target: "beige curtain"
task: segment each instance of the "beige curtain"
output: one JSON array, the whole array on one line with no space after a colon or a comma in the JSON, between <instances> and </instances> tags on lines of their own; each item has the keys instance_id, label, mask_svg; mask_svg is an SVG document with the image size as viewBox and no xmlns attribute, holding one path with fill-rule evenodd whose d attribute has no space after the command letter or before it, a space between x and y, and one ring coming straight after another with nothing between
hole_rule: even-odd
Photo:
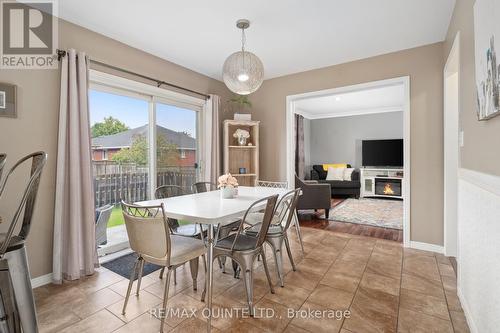
<instances>
[{"instance_id":1,"label":"beige curtain","mask_svg":"<svg viewBox=\"0 0 500 333\"><path fill-rule=\"evenodd\" d=\"M220 175L221 169L220 136L221 136L219 123L219 119L220 97L216 95L210 95L210 99L207 102L207 106L205 109L206 114L205 115L205 145L206 149L205 158L206 163L205 168L205 176L207 180L213 183L217 183L217 180Z\"/></svg>"},{"instance_id":2,"label":"beige curtain","mask_svg":"<svg viewBox=\"0 0 500 333\"><path fill-rule=\"evenodd\" d=\"M88 100L88 77L89 61L85 54L71 49L61 61L61 85L56 184L53 257L53 279L55 283L61 283L63 279L74 280L93 273L97 263L95 240L95 214L91 162L90 130Z\"/></svg>"}]
</instances>

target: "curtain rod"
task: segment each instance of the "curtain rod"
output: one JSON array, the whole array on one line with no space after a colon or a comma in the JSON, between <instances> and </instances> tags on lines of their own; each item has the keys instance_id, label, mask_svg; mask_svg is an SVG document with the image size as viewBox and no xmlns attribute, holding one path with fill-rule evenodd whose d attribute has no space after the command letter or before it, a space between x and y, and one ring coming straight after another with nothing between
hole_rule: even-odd
<instances>
[{"instance_id":1,"label":"curtain rod","mask_svg":"<svg viewBox=\"0 0 500 333\"><path fill-rule=\"evenodd\" d=\"M141 74L111 65L96 60L90 59L91 62L100 66L107 67L107 68L122 72L131 75L138 77L155 82L158 88L164 85L177 89L202 96L207 100L210 99L210 96L206 94L186 88L154 78ZM59 61L68 54L65 50L64 50L57 49L58 62Z\"/></svg>"}]
</instances>

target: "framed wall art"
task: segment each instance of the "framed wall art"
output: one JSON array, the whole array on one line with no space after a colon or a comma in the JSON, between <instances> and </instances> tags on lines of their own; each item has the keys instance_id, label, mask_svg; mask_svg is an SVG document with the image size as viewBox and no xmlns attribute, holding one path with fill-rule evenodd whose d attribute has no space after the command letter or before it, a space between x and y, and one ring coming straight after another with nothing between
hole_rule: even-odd
<instances>
[{"instance_id":1,"label":"framed wall art","mask_svg":"<svg viewBox=\"0 0 500 333\"><path fill-rule=\"evenodd\" d=\"M15 85L4 83L0 83L0 117L8 117L15 118L17 115L16 106L17 88Z\"/></svg>"}]
</instances>

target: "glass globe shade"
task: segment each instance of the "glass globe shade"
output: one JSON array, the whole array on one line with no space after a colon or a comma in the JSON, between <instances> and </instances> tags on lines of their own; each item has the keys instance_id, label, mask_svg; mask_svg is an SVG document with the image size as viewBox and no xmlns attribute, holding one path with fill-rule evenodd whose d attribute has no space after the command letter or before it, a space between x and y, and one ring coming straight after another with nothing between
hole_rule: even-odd
<instances>
[{"instance_id":1,"label":"glass globe shade","mask_svg":"<svg viewBox=\"0 0 500 333\"><path fill-rule=\"evenodd\" d=\"M263 81L264 73L263 65L259 58L253 53L246 51L245 52L239 51L229 56L224 63L223 68L223 80L227 87L233 92L242 95L247 95L257 90L261 85Z\"/></svg>"}]
</instances>

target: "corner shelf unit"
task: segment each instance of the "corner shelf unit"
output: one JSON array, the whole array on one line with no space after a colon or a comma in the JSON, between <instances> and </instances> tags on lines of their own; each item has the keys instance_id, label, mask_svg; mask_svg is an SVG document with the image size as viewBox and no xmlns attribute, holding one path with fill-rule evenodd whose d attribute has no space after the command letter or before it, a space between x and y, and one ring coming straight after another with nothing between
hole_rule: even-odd
<instances>
[{"instance_id":1,"label":"corner shelf unit","mask_svg":"<svg viewBox=\"0 0 500 333\"><path fill-rule=\"evenodd\" d=\"M224 158L223 169L224 173L231 173L238 181L239 185L244 186L254 186L257 179L259 179L259 121L224 120L223 154ZM242 129L246 130L250 133L250 137L247 141L247 145L243 146L238 145L237 139L232 136L237 129ZM240 173L241 168L245 169L246 173ZM248 146L248 142L253 145Z\"/></svg>"}]
</instances>

